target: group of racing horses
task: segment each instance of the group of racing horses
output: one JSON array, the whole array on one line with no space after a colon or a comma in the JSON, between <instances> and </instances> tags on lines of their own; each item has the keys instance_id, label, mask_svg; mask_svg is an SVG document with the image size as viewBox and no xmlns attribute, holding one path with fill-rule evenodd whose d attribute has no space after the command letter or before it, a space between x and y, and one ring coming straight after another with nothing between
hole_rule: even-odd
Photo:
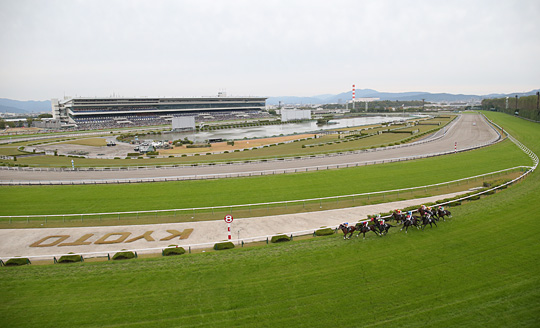
<instances>
[{"instance_id":1,"label":"group of racing horses","mask_svg":"<svg viewBox=\"0 0 540 328\"><path fill-rule=\"evenodd\" d=\"M432 228L434 223L436 227L438 222L441 218L444 222L446 217L451 217L451 212L445 209L441 206L435 209L422 205L418 210L419 216L413 215L412 211L403 214L400 210L395 210L389 219L395 221L399 225L403 225L400 231L404 229L408 234L408 228L413 226L423 230L428 224ZM358 231L356 238L362 233L364 239L367 232L371 231L380 236L386 235L391 227L397 227L388 223L378 215L378 216L358 223L353 226L349 226L348 223L342 223L338 228L344 233L344 239L350 239L354 232Z\"/></svg>"}]
</instances>

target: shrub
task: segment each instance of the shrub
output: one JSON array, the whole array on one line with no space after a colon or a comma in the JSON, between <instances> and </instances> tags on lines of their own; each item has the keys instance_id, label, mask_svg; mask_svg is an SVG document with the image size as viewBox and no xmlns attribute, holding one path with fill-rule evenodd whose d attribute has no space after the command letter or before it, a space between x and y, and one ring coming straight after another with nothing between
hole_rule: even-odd
<instances>
[{"instance_id":1,"label":"shrub","mask_svg":"<svg viewBox=\"0 0 540 328\"><path fill-rule=\"evenodd\" d=\"M19 266L29 264L31 264L30 260L27 258L12 258L5 262L5 266Z\"/></svg>"},{"instance_id":2,"label":"shrub","mask_svg":"<svg viewBox=\"0 0 540 328\"><path fill-rule=\"evenodd\" d=\"M449 202L448 206L457 206L461 205L461 201L458 201L450 203Z\"/></svg>"},{"instance_id":3,"label":"shrub","mask_svg":"<svg viewBox=\"0 0 540 328\"><path fill-rule=\"evenodd\" d=\"M334 234L334 230L330 228L322 228L324 229L319 229L315 231L315 235L318 236L323 236L330 235Z\"/></svg>"},{"instance_id":4,"label":"shrub","mask_svg":"<svg viewBox=\"0 0 540 328\"><path fill-rule=\"evenodd\" d=\"M467 199L469 200L479 200L480 199L480 195L475 195L477 196L473 196L469 198Z\"/></svg>"},{"instance_id":5,"label":"shrub","mask_svg":"<svg viewBox=\"0 0 540 328\"><path fill-rule=\"evenodd\" d=\"M72 254L74 255L65 255L59 258L57 262L60 263L68 263L79 262L83 262L83 257L80 255Z\"/></svg>"},{"instance_id":6,"label":"shrub","mask_svg":"<svg viewBox=\"0 0 540 328\"><path fill-rule=\"evenodd\" d=\"M112 258L112 260L120 260L136 258L136 253L129 251L123 251L116 253Z\"/></svg>"},{"instance_id":7,"label":"shrub","mask_svg":"<svg viewBox=\"0 0 540 328\"><path fill-rule=\"evenodd\" d=\"M132 153L127 153L127 156L134 157L136 157L140 155L140 153L136 152Z\"/></svg>"},{"instance_id":8,"label":"shrub","mask_svg":"<svg viewBox=\"0 0 540 328\"><path fill-rule=\"evenodd\" d=\"M179 247L175 245L170 245L169 247L164 249L162 253L163 256L170 256L177 255L181 255L186 253L185 249L183 247Z\"/></svg>"},{"instance_id":9,"label":"shrub","mask_svg":"<svg viewBox=\"0 0 540 328\"><path fill-rule=\"evenodd\" d=\"M277 235L272 237L271 240L272 243L284 242L289 241L291 240L289 236L283 234L281 235Z\"/></svg>"},{"instance_id":10,"label":"shrub","mask_svg":"<svg viewBox=\"0 0 540 328\"><path fill-rule=\"evenodd\" d=\"M223 242L219 243L216 243L213 248L215 249L213 250L218 250L231 249L235 247L233 243L231 242Z\"/></svg>"}]
</instances>

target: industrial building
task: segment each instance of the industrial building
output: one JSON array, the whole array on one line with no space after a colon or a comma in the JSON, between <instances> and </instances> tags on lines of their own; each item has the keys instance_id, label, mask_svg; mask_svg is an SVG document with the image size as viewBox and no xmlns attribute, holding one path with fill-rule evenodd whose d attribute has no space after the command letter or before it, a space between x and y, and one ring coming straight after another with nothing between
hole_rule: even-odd
<instances>
[{"instance_id":1,"label":"industrial building","mask_svg":"<svg viewBox=\"0 0 540 328\"><path fill-rule=\"evenodd\" d=\"M64 124L82 126L107 126L140 125L169 124L174 116L185 116L206 117L210 115L218 119L228 119L256 114L265 109L266 97L228 97L220 96L218 97L184 98L69 98L62 100L55 99L51 100L53 118L59 120Z\"/></svg>"}]
</instances>

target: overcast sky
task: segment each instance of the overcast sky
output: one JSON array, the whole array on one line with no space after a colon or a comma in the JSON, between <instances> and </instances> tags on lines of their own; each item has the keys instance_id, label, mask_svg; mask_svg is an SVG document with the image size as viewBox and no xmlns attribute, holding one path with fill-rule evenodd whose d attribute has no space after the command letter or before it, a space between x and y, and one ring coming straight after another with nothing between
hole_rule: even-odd
<instances>
[{"instance_id":1,"label":"overcast sky","mask_svg":"<svg viewBox=\"0 0 540 328\"><path fill-rule=\"evenodd\" d=\"M420 91L477 94L520 92L540 88L540 0L395 1L379 0L324 1L268 0L263 1L103 0L92 1L0 0L0 97L22 100L43 100L68 96L108 97L114 94L123 96L212 96L223 90L235 96L307 96L348 91L354 83L358 89L368 88L388 92Z\"/></svg>"}]
</instances>

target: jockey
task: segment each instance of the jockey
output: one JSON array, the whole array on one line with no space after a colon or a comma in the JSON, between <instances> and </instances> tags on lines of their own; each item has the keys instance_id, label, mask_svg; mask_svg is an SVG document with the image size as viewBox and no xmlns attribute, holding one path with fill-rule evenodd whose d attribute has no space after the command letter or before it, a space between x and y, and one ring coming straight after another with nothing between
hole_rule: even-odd
<instances>
[{"instance_id":1,"label":"jockey","mask_svg":"<svg viewBox=\"0 0 540 328\"><path fill-rule=\"evenodd\" d=\"M343 224L347 229L349 224L348 222L347 222L343 223Z\"/></svg>"},{"instance_id":2,"label":"jockey","mask_svg":"<svg viewBox=\"0 0 540 328\"><path fill-rule=\"evenodd\" d=\"M379 214L377 214L377 220L378 220L380 225L384 225L385 224L385 220L381 218L381 215Z\"/></svg>"}]
</instances>

